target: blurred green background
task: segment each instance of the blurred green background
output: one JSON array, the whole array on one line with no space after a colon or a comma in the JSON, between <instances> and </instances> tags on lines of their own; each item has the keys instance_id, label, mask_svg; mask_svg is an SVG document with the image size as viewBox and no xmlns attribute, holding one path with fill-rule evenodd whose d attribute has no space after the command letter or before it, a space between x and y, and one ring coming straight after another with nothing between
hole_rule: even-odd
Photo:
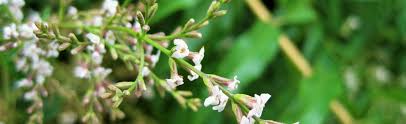
<instances>
[{"instance_id":1,"label":"blurred green background","mask_svg":"<svg viewBox=\"0 0 406 124\"><path fill-rule=\"evenodd\" d=\"M234 0L223 8L228 10L228 14L213 21L208 26L201 30L204 38L196 40L188 39L192 51L197 51L203 44L206 49L206 53L203 63L203 71L229 77L237 75L242 82L237 92L252 95L262 93L268 93L272 95L265 108L261 118L290 123L298 121L302 124L335 124L341 123L337 115L331 108L331 101L338 100L354 119L353 123L370 124L406 124L406 0L266 0L262 1L273 14L273 25L261 22L253 13L245 0ZM230 105L220 113L203 106L198 112L182 109L172 97L161 98L157 95L151 99L144 99L138 100L126 99L120 108L127 114L125 119L117 122L105 121L109 123L124 123L205 124L236 123ZM212 0L158 0L159 10L151 25L152 32L162 31L169 33L178 26L183 24L190 18L201 19L205 13ZM23 122L27 117L25 110L29 104L17 97L22 93L14 92L13 83L21 77L14 69L12 56L1 52L2 96L15 97L1 99L0 105L8 104L15 107L12 111L0 106L0 117L7 114L16 114L18 122ZM281 49L278 42L278 37L282 34L286 34L299 49L313 69L313 75L305 79L296 67ZM45 123L52 123L58 122L58 117L66 106L62 97L52 96L45 99ZM57 12L58 2L54 0L27 0L25 8L27 12L31 9L41 12L42 17L48 17L51 12ZM204 99L208 94L201 81L185 82L179 89L192 90L197 97ZM100 7L102 1L86 0L74 0L73 5L82 10ZM155 70L162 78L168 76L167 57L162 57L160 62ZM106 63L116 71L112 76L114 80L125 80L127 76L117 76L122 74L116 64ZM60 80L65 86L76 80ZM5 103L6 99L14 99L16 103ZM61 72L62 67L56 67L56 75Z\"/></svg>"}]
</instances>

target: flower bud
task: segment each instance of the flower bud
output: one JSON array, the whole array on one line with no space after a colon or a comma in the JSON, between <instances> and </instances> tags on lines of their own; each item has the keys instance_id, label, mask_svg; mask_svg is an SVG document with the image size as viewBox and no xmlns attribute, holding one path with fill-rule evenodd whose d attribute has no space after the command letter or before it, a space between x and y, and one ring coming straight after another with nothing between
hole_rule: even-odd
<instances>
[{"instance_id":1,"label":"flower bud","mask_svg":"<svg viewBox=\"0 0 406 124\"><path fill-rule=\"evenodd\" d=\"M201 33L196 31L193 31L186 34L187 39L188 38L202 38L202 34Z\"/></svg>"},{"instance_id":2,"label":"flower bud","mask_svg":"<svg viewBox=\"0 0 406 124\"><path fill-rule=\"evenodd\" d=\"M156 14L156 13L158 9L158 3L156 3L152 5L149 12L148 11L148 16L146 17L151 18Z\"/></svg>"},{"instance_id":3,"label":"flower bud","mask_svg":"<svg viewBox=\"0 0 406 124\"><path fill-rule=\"evenodd\" d=\"M71 44L66 42L64 43L62 43L59 47L58 45L58 50L61 51L62 51L68 48Z\"/></svg>"},{"instance_id":4,"label":"flower bud","mask_svg":"<svg viewBox=\"0 0 406 124\"><path fill-rule=\"evenodd\" d=\"M71 54L74 55L75 55L83 50L86 46L87 45L81 45L71 50Z\"/></svg>"},{"instance_id":5,"label":"flower bud","mask_svg":"<svg viewBox=\"0 0 406 124\"><path fill-rule=\"evenodd\" d=\"M195 23L195 20L192 18L193 19L189 19L188 21L184 26L183 30L187 30L192 27Z\"/></svg>"},{"instance_id":6,"label":"flower bud","mask_svg":"<svg viewBox=\"0 0 406 124\"><path fill-rule=\"evenodd\" d=\"M213 13L213 16L216 17L225 16L223 15L227 14L227 10L219 10L221 11L217 11Z\"/></svg>"},{"instance_id":7,"label":"flower bud","mask_svg":"<svg viewBox=\"0 0 406 124\"><path fill-rule=\"evenodd\" d=\"M120 89L128 89L130 87L132 87L130 86L134 83L132 82L121 82L114 84L114 86Z\"/></svg>"},{"instance_id":8,"label":"flower bud","mask_svg":"<svg viewBox=\"0 0 406 124\"><path fill-rule=\"evenodd\" d=\"M141 11L137 11L136 13L137 21L142 25L146 24L145 23L145 18Z\"/></svg>"},{"instance_id":9,"label":"flower bud","mask_svg":"<svg viewBox=\"0 0 406 124\"><path fill-rule=\"evenodd\" d=\"M211 15L220 8L221 3L217 1L213 1L210 6L207 12L207 15Z\"/></svg>"}]
</instances>

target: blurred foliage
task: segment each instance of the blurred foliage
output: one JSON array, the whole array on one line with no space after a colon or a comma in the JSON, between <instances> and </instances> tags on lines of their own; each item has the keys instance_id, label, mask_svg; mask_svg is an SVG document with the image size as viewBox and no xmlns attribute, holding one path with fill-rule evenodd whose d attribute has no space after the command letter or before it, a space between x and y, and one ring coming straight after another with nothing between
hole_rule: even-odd
<instances>
[{"instance_id":1,"label":"blurred foliage","mask_svg":"<svg viewBox=\"0 0 406 124\"><path fill-rule=\"evenodd\" d=\"M265 109L262 118L275 120L288 123L299 121L304 124L341 123L330 107L330 103L334 98L341 102L355 120L355 123L362 123L375 124L390 123L401 124L406 122L406 0L267 0L263 1L273 13L274 21L280 25L276 27L261 22L256 18L243 0L234 0L226 7L229 12L226 16L211 22L209 26L201 30L203 34L202 39L189 42L195 51L203 45L207 49L202 68L206 72L216 73L226 76L238 75L242 82L238 91L249 94L258 93L271 93L272 97ZM222 114L203 107L197 112L182 109L175 100L169 97L162 99L157 95L152 99L126 100L122 107L127 116L119 123L178 123L197 124L236 123L229 106ZM190 18L198 19L203 17L211 0L158 0L160 9L151 27L154 31L163 30L169 33L178 25L182 24ZM14 82L21 77L14 69L12 54L8 53L0 53L2 93L0 100L0 120L7 114L15 115L16 123L24 122L27 105L21 98L21 91L15 89ZM311 78L303 78L293 64L278 47L278 36L282 33L287 34L297 46L311 64L314 71ZM66 106L62 97L52 96L45 99L45 122L50 123L57 122L58 116ZM42 17L46 18L57 9L57 3L52 0L27 0L26 11L31 8L42 13ZM65 85L78 92L84 92L77 80L69 79L57 70L70 70L64 65L58 65L54 75L60 79L60 84ZM201 81L187 83L180 88L193 90L201 98L208 97ZM85 10L99 6L101 1L95 2L91 0L75 0L73 4L80 9ZM164 56L158 67L165 67L166 61ZM157 70L161 76L166 76L165 69ZM348 74L356 77L348 79ZM121 69L115 66L115 70ZM0 21L1 25L6 22ZM119 78L115 80L124 80Z\"/></svg>"}]
</instances>

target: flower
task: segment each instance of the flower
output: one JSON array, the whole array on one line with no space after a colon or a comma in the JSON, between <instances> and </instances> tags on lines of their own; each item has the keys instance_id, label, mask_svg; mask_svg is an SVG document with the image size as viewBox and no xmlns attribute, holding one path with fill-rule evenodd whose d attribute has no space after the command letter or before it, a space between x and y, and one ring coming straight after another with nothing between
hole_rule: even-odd
<instances>
[{"instance_id":1,"label":"flower","mask_svg":"<svg viewBox=\"0 0 406 124\"><path fill-rule=\"evenodd\" d=\"M137 21L139 20L136 20L133 25L133 30L136 32L141 32L142 30L141 24Z\"/></svg>"},{"instance_id":2,"label":"flower","mask_svg":"<svg viewBox=\"0 0 406 124\"><path fill-rule=\"evenodd\" d=\"M23 24L18 27L19 35L24 38L30 38L35 37L34 30L32 26L28 24Z\"/></svg>"},{"instance_id":3,"label":"flower","mask_svg":"<svg viewBox=\"0 0 406 124\"><path fill-rule=\"evenodd\" d=\"M191 81L197 80L196 79L200 76L198 74L191 70L190 69L190 74L192 75L188 75L188 79ZM200 64L199 65L195 65L194 67L195 69L200 71L202 67Z\"/></svg>"},{"instance_id":4,"label":"flower","mask_svg":"<svg viewBox=\"0 0 406 124\"><path fill-rule=\"evenodd\" d=\"M242 116L240 123L241 124L254 124L255 122L255 120L251 117Z\"/></svg>"},{"instance_id":5,"label":"flower","mask_svg":"<svg viewBox=\"0 0 406 124\"><path fill-rule=\"evenodd\" d=\"M93 52L91 56L94 63L97 64L101 64L103 60L103 56L98 52Z\"/></svg>"},{"instance_id":6,"label":"flower","mask_svg":"<svg viewBox=\"0 0 406 124\"><path fill-rule=\"evenodd\" d=\"M160 51L156 51L158 52L154 55L151 55L151 63L152 67L156 67L155 66L159 60L161 52Z\"/></svg>"},{"instance_id":7,"label":"flower","mask_svg":"<svg viewBox=\"0 0 406 124\"><path fill-rule=\"evenodd\" d=\"M204 56L205 49L203 48L205 47L202 47L197 54L192 54L192 61L193 61L195 65L200 65L202 60L203 60Z\"/></svg>"},{"instance_id":8,"label":"flower","mask_svg":"<svg viewBox=\"0 0 406 124\"><path fill-rule=\"evenodd\" d=\"M18 34L16 24L13 23L9 25L4 27L3 30L3 38L6 39L11 39L13 37L15 38L19 36L19 32Z\"/></svg>"},{"instance_id":9,"label":"flower","mask_svg":"<svg viewBox=\"0 0 406 124\"><path fill-rule=\"evenodd\" d=\"M116 39L113 32L109 30L109 31L106 32L105 36L105 40L106 40L108 44L113 45L114 45Z\"/></svg>"},{"instance_id":10,"label":"flower","mask_svg":"<svg viewBox=\"0 0 406 124\"><path fill-rule=\"evenodd\" d=\"M206 107L210 105L213 105L212 109L215 110L217 110L219 112L223 111L227 103L228 99L228 98L220 89L218 85L214 86L211 90L211 96L209 96L209 97L205 99L204 104L205 108Z\"/></svg>"},{"instance_id":11,"label":"flower","mask_svg":"<svg viewBox=\"0 0 406 124\"><path fill-rule=\"evenodd\" d=\"M259 117L262 115L263 108L265 107L265 103L268 101L271 96L272 95L267 94L263 94L259 95L255 94L255 103L253 105L252 109L249 111L247 116L250 117L254 116Z\"/></svg>"},{"instance_id":12,"label":"flower","mask_svg":"<svg viewBox=\"0 0 406 124\"><path fill-rule=\"evenodd\" d=\"M31 87L33 84L32 80L30 80L26 78L23 79L17 82L17 86L18 88L23 87Z\"/></svg>"},{"instance_id":13,"label":"flower","mask_svg":"<svg viewBox=\"0 0 406 124\"><path fill-rule=\"evenodd\" d=\"M168 84L171 89L175 89L176 87L181 85L184 84L183 79L183 77L179 75L175 74L177 75L172 76L172 78L168 79L166 79L167 84Z\"/></svg>"},{"instance_id":14,"label":"flower","mask_svg":"<svg viewBox=\"0 0 406 124\"><path fill-rule=\"evenodd\" d=\"M88 33L87 35L86 33L86 37L94 44L99 44L100 42L100 37L99 36L92 33Z\"/></svg>"},{"instance_id":15,"label":"flower","mask_svg":"<svg viewBox=\"0 0 406 124\"><path fill-rule=\"evenodd\" d=\"M34 97L37 97L37 91L33 90L30 91L25 93L24 95L24 99L28 101L30 101L34 99Z\"/></svg>"},{"instance_id":16,"label":"flower","mask_svg":"<svg viewBox=\"0 0 406 124\"><path fill-rule=\"evenodd\" d=\"M6 0L0 0L0 5L5 4L7 4L8 1Z\"/></svg>"},{"instance_id":17,"label":"flower","mask_svg":"<svg viewBox=\"0 0 406 124\"><path fill-rule=\"evenodd\" d=\"M107 12L107 15L110 16L114 15L115 14L117 10L118 2L117 0L105 0L102 6L102 10L103 12Z\"/></svg>"},{"instance_id":18,"label":"flower","mask_svg":"<svg viewBox=\"0 0 406 124\"><path fill-rule=\"evenodd\" d=\"M53 68L49 62L43 59L38 60L40 61L34 62L32 64L32 69L35 70L36 70L36 82L41 84L45 81L45 77L47 77L51 75L53 71Z\"/></svg>"},{"instance_id":19,"label":"flower","mask_svg":"<svg viewBox=\"0 0 406 124\"><path fill-rule=\"evenodd\" d=\"M48 48L49 48L47 52L47 55L45 56L50 57L58 57L59 55L58 49L59 45L56 41L52 41L52 42L48 44Z\"/></svg>"},{"instance_id":20,"label":"flower","mask_svg":"<svg viewBox=\"0 0 406 124\"><path fill-rule=\"evenodd\" d=\"M102 67L98 67L92 71L92 74L99 79L103 79L107 77L112 71L111 69L107 69Z\"/></svg>"},{"instance_id":21,"label":"flower","mask_svg":"<svg viewBox=\"0 0 406 124\"><path fill-rule=\"evenodd\" d=\"M76 16L78 11L76 7L72 6L69 6L68 9L68 14L66 15L72 16Z\"/></svg>"},{"instance_id":22,"label":"flower","mask_svg":"<svg viewBox=\"0 0 406 124\"><path fill-rule=\"evenodd\" d=\"M101 16L94 16L89 25L96 26L101 26L103 23L103 17Z\"/></svg>"},{"instance_id":23,"label":"flower","mask_svg":"<svg viewBox=\"0 0 406 124\"><path fill-rule=\"evenodd\" d=\"M234 90L238 88L238 84L241 82L237 79L237 76L234 76L234 79L230 81L230 84L229 82L227 86L230 90Z\"/></svg>"},{"instance_id":24,"label":"flower","mask_svg":"<svg viewBox=\"0 0 406 124\"><path fill-rule=\"evenodd\" d=\"M183 58L189 55L189 50L187 45L184 40L180 39L176 39L174 40L175 48L174 48L175 50L172 55L172 57L177 58Z\"/></svg>"},{"instance_id":25,"label":"flower","mask_svg":"<svg viewBox=\"0 0 406 124\"><path fill-rule=\"evenodd\" d=\"M142 76L145 77L149 75L150 73L150 69L147 67L143 67L142 72Z\"/></svg>"},{"instance_id":26,"label":"flower","mask_svg":"<svg viewBox=\"0 0 406 124\"><path fill-rule=\"evenodd\" d=\"M74 72L74 76L80 78L88 78L90 77L90 73L87 67L83 65L82 65L75 67Z\"/></svg>"}]
</instances>

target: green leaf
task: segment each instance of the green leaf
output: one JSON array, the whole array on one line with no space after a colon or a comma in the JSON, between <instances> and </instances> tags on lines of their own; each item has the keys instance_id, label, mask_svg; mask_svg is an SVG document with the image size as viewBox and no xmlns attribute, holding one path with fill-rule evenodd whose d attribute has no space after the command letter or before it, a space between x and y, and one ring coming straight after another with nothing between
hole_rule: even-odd
<instances>
[{"instance_id":1,"label":"green leaf","mask_svg":"<svg viewBox=\"0 0 406 124\"><path fill-rule=\"evenodd\" d=\"M295 121L299 121L304 124L323 124L326 118L329 113L329 105L332 100L342 93L342 79L340 75L338 64L336 63L330 58L326 54L322 54L317 60L316 64L314 69L315 71L311 77L303 79L300 83L298 100L295 102L297 106L294 110L292 110L284 115L284 120ZM292 120L297 119L299 120Z\"/></svg>"},{"instance_id":2,"label":"green leaf","mask_svg":"<svg viewBox=\"0 0 406 124\"><path fill-rule=\"evenodd\" d=\"M220 66L218 69L220 74L227 76L232 76L237 75L241 82L240 87L244 87L248 85L252 81L256 79L261 75L268 64L275 56L278 50L278 41L277 39L279 35L277 29L270 25L258 21L246 32L239 37L236 42L231 48L228 54L226 55L224 60L220 62Z\"/></svg>"}]
</instances>

